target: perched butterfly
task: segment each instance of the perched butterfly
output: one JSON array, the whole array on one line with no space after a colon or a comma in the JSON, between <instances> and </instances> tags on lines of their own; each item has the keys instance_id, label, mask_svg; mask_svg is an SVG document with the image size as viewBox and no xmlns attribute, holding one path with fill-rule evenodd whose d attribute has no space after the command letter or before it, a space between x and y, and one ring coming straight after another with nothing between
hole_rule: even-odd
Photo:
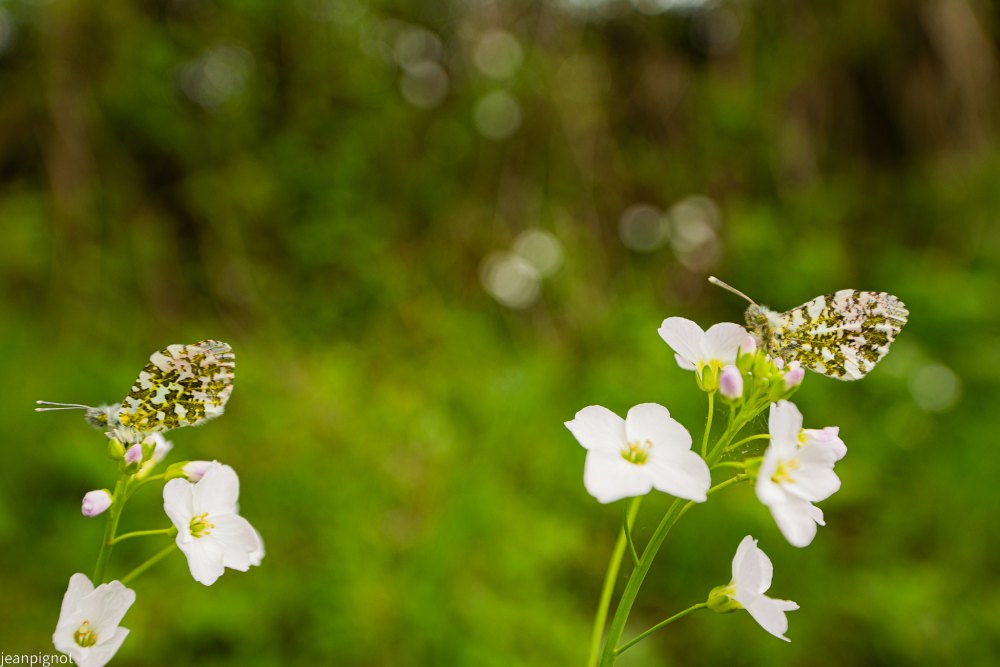
<instances>
[{"instance_id":1,"label":"perched butterfly","mask_svg":"<svg viewBox=\"0 0 1000 667\"><path fill-rule=\"evenodd\" d=\"M746 299L750 304L745 313L747 325L769 355L790 362L796 359L804 367L827 376L843 380L856 380L865 376L888 352L890 346L907 321L908 311L899 298L884 292L871 292L846 289L818 297L800 306L783 313L776 312L758 304L741 292L714 277L709 277L709 281Z\"/></svg>"},{"instance_id":2,"label":"perched butterfly","mask_svg":"<svg viewBox=\"0 0 1000 667\"><path fill-rule=\"evenodd\" d=\"M225 342L207 340L187 345L175 344L152 354L130 390L121 403L93 407L77 404L68 404L37 401L41 406L36 411L83 409L88 422L126 444L139 443L150 434L198 424L222 414L233 388L235 357L231 347Z\"/></svg>"}]
</instances>

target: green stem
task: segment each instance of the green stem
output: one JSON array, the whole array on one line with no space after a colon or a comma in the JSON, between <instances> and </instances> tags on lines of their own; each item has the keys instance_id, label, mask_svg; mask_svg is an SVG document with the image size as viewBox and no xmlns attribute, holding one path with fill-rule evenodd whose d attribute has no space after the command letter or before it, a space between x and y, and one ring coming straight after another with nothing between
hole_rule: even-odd
<instances>
[{"instance_id":1,"label":"green stem","mask_svg":"<svg viewBox=\"0 0 1000 667\"><path fill-rule=\"evenodd\" d=\"M162 480L166 475L162 473L160 474L150 476L137 481L129 488L125 498L127 499L131 498L138 489L153 481Z\"/></svg>"},{"instance_id":2,"label":"green stem","mask_svg":"<svg viewBox=\"0 0 1000 667\"><path fill-rule=\"evenodd\" d=\"M708 441L711 430L714 410L714 401L715 391L708 392L708 406L705 429L703 434L702 453L702 457L705 458L708 452Z\"/></svg>"},{"instance_id":3,"label":"green stem","mask_svg":"<svg viewBox=\"0 0 1000 667\"><path fill-rule=\"evenodd\" d=\"M739 461L725 461L714 464L711 468L713 470L721 468L731 468L740 470L744 470L746 466L745 462Z\"/></svg>"},{"instance_id":4,"label":"green stem","mask_svg":"<svg viewBox=\"0 0 1000 667\"><path fill-rule=\"evenodd\" d=\"M626 532L624 528L619 535L611 556L606 573L601 596L595 617L588 660L587 667L596 667L601 646L601 641L608 614L611 599L626 546ZM642 497L638 497L631 500L628 504L628 512L625 524L630 529L638 512Z\"/></svg>"},{"instance_id":5,"label":"green stem","mask_svg":"<svg viewBox=\"0 0 1000 667\"><path fill-rule=\"evenodd\" d=\"M634 503L638 502L640 497L631 500L624 505L623 530L626 541L633 563L633 567L638 564L638 557L633 540L631 530L631 523L629 517Z\"/></svg>"},{"instance_id":6,"label":"green stem","mask_svg":"<svg viewBox=\"0 0 1000 667\"><path fill-rule=\"evenodd\" d=\"M619 655L644 639L651 634L671 623L699 609L707 607L707 603L702 602L694 605L666 619L655 625L615 650L616 655Z\"/></svg>"},{"instance_id":7,"label":"green stem","mask_svg":"<svg viewBox=\"0 0 1000 667\"><path fill-rule=\"evenodd\" d=\"M158 535L172 535L176 534L176 527L170 526L172 527L161 529L154 529L139 531L135 531L123 534L116 537L110 541L112 545L127 539L138 537Z\"/></svg>"},{"instance_id":8,"label":"green stem","mask_svg":"<svg viewBox=\"0 0 1000 667\"><path fill-rule=\"evenodd\" d=\"M172 542L171 544L138 566L120 580L123 585L127 585L132 580L144 572L171 553L175 549L176 545Z\"/></svg>"},{"instance_id":9,"label":"green stem","mask_svg":"<svg viewBox=\"0 0 1000 667\"><path fill-rule=\"evenodd\" d=\"M727 453L735 449L741 445L754 440L763 439L770 439L771 436L768 434L757 434L759 435L750 436L742 439L730 445L726 446L723 450L723 454Z\"/></svg>"},{"instance_id":10,"label":"green stem","mask_svg":"<svg viewBox=\"0 0 1000 667\"><path fill-rule=\"evenodd\" d=\"M124 473L116 483L112 498L112 504L109 509L105 531L94 572L93 582L95 586L102 583L114 540L117 527L127 497L125 491L130 474Z\"/></svg>"},{"instance_id":11,"label":"green stem","mask_svg":"<svg viewBox=\"0 0 1000 667\"><path fill-rule=\"evenodd\" d=\"M696 503L691 500L681 507L682 499L675 499L653 534L636 567L631 573L612 621L602 653L600 663L601 667L611 667L614 663L617 654L615 648L620 641L632 607L643 582L659 549L673 525ZM747 475L737 475L707 490L707 495L712 494L749 478Z\"/></svg>"},{"instance_id":12,"label":"green stem","mask_svg":"<svg viewBox=\"0 0 1000 667\"><path fill-rule=\"evenodd\" d=\"M615 660L615 648L619 643L632 606L642 583L650 568L655 555L669 531L680 516L679 510L682 500L677 498L671 505L653 534L636 567L631 574L629 578L614 616L605 642L600 662L601 667L611 667Z\"/></svg>"}]
</instances>

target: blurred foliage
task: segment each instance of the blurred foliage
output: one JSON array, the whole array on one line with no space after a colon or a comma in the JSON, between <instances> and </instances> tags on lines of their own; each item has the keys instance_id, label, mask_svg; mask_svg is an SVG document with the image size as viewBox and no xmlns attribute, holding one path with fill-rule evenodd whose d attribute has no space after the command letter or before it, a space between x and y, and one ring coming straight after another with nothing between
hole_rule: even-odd
<instances>
[{"instance_id":1,"label":"blurred foliage","mask_svg":"<svg viewBox=\"0 0 1000 667\"><path fill-rule=\"evenodd\" d=\"M621 413L640 401L661 401L697 435L703 422L703 400L654 331L666 315L738 322L744 303L704 282L712 272L777 309L844 287L893 291L909 305L912 319L887 360L865 381L848 385L810 375L797 398L809 426L840 425L851 454L838 466L843 490L822 505L829 523L807 550L788 547L749 488L734 490L691 512L673 533L640 596L627 637L692 603L728 579L732 553L750 532L775 562L774 596L798 600L787 645L764 634L746 614L691 616L624 655L621 665L990 665L1000 654L996 418L989 405L999 395L1000 155L997 142L1000 11L978 0L846 0L830 3L671 0L601 1L454 0L450 3L224 0L111 2L0 0L0 293L5 456L0 473L0 649L9 654L46 652L69 574L91 571L104 523L78 515L82 493L114 482L101 437L72 415L31 413L32 400L117 401L153 349L214 337L232 342L238 358L236 390L224 419L173 434L174 459L217 458L242 475L242 512L264 535L269 553L261 567L202 588L175 556L138 580L118 665L573 665L584 661L591 619L622 509L597 505L581 487L583 452L561 425L581 407L598 402ZM155 491L137 497L124 522L129 530L165 524ZM116 548L110 573L117 577L158 547L149 539ZM636 535L649 535L668 500L645 502ZM545 272L523 239L537 229L550 262Z\"/></svg>"}]
</instances>

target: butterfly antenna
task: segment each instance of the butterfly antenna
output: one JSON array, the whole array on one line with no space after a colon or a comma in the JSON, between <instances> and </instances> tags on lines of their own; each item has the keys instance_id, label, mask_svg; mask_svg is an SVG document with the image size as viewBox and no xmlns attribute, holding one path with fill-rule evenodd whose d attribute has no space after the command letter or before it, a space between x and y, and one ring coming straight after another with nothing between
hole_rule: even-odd
<instances>
[{"instance_id":1,"label":"butterfly antenna","mask_svg":"<svg viewBox=\"0 0 1000 667\"><path fill-rule=\"evenodd\" d=\"M713 276L709 276L707 281L713 284L733 293L741 297L753 305L758 305L755 301L742 292L721 280Z\"/></svg>"},{"instance_id":2,"label":"butterfly antenna","mask_svg":"<svg viewBox=\"0 0 1000 667\"><path fill-rule=\"evenodd\" d=\"M78 404L69 404L44 401L38 400L35 404L47 406L49 407L39 407L35 408L35 411L45 411L64 410L83 409L85 410L94 409L89 406Z\"/></svg>"}]
</instances>

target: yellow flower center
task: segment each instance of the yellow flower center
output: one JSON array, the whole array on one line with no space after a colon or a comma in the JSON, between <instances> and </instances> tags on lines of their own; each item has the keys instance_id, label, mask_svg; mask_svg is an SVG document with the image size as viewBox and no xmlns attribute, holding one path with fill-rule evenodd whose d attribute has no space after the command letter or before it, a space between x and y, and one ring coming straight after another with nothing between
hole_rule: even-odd
<instances>
[{"instance_id":1,"label":"yellow flower center","mask_svg":"<svg viewBox=\"0 0 1000 667\"><path fill-rule=\"evenodd\" d=\"M209 513L205 512L192 518L189 527L190 534L197 539L211 534L211 530L215 528L214 524L210 523L207 519Z\"/></svg>"},{"instance_id":2,"label":"yellow flower center","mask_svg":"<svg viewBox=\"0 0 1000 667\"><path fill-rule=\"evenodd\" d=\"M622 449L621 454L624 459L632 464L641 465L647 462L649 453L653 446L652 441L646 440L642 442L630 442Z\"/></svg>"},{"instance_id":3,"label":"yellow flower center","mask_svg":"<svg viewBox=\"0 0 1000 667\"><path fill-rule=\"evenodd\" d=\"M90 628L89 620L85 620L74 634L74 639L77 644L82 647L89 647L94 645L97 641L97 636Z\"/></svg>"},{"instance_id":4,"label":"yellow flower center","mask_svg":"<svg viewBox=\"0 0 1000 667\"><path fill-rule=\"evenodd\" d=\"M777 468L771 479L775 483L779 484L784 483L794 483L795 481L793 474L800 466L798 459L792 459L779 461Z\"/></svg>"},{"instance_id":5,"label":"yellow flower center","mask_svg":"<svg viewBox=\"0 0 1000 667\"><path fill-rule=\"evenodd\" d=\"M798 437L798 445L801 449L807 442L807 436L804 429L800 429Z\"/></svg>"}]
</instances>

